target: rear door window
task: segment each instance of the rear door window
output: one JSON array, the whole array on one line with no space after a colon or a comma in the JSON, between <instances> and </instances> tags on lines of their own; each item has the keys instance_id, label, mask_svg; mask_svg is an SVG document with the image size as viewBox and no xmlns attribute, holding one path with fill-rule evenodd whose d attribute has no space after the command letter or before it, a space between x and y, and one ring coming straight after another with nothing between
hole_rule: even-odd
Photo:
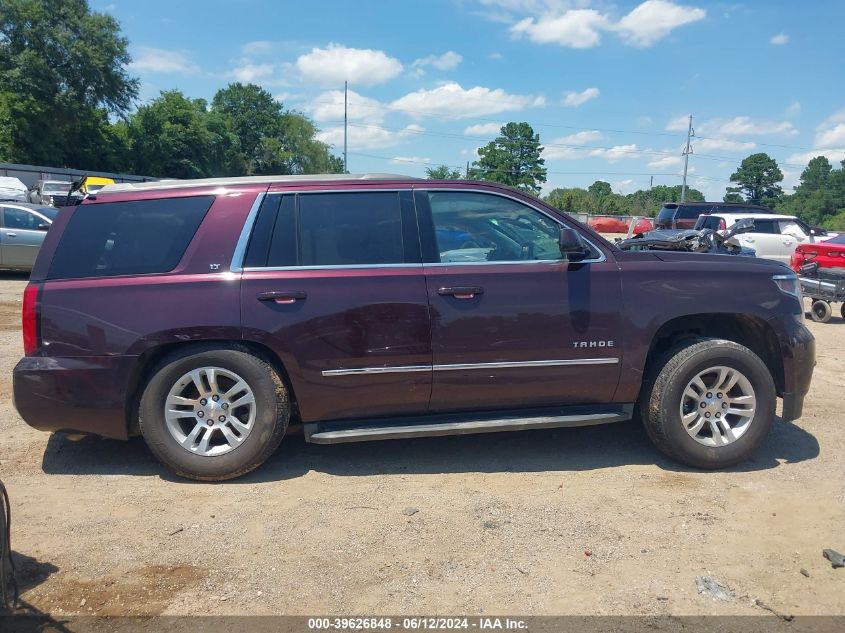
<instances>
[{"instance_id":1,"label":"rear door window","mask_svg":"<svg viewBox=\"0 0 845 633\"><path fill-rule=\"evenodd\" d=\"M754 233L773 234L779 234L780 232L777 222L773 220L762 219L754 218Z\"/></svg>"},{"instance_id":2,"label":"rear door window","mask_svg":"<svg viewBox=\"0 0 845 633\"><path fill-rule=\"evenodd\" d=\"M264 203L257 218L244 260L244 267L278 267L371 266L419 262L418 239L408 240L415 227L413 211L408 219L400 203L400 191L369 191L344 193L315 193L270 195Z\"/></svg>"},{"instance_id":3,"label":"rear door window","mask_svg":"<svg viewBox=\"0 0 845 633\"><path fill-rule=\"evenodd\" d=\"M39 225L43 224L45 221L29 211L12 207L6 207L3 209L4 223L4 228L8 229L31 230L37 230Z\"/></svg>"},{"instance_id":4,"label":"rear door window","mask_svg":"<svg viewBox=\"0 0 845 633\"><path fill-rule=\"evenodd\" d=\"M54 254L48 275L49 279L65 279L169 272L176 267L214 200L213 195L123 202L85 204L76 208Z\"/></svg>"},{"instance_id":5,"label":"rear door window","mask_svg":"<svg viewBox=\"0 0 845 633\"><path fill-rule=\"evenodd\" d=\"M718 216L708 215L703 215L699 217L694 229L705 229L720 230L725 228L723 224L724 223L723 219Z\"/></svg>"}]
</instances>

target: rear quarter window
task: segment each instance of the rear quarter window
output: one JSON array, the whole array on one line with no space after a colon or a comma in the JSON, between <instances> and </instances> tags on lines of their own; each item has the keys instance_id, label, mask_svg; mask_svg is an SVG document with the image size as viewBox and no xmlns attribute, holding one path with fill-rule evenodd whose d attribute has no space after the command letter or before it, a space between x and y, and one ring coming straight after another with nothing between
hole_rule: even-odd
<instances>
[{"instance_id":1,"label":"rear quarter window","mask_svg":"<svg viewBox=\"0 0 845 633\"><path fill-rule=\"evenodd\" d=\"M214 195L110 203L106 202L81 205L75 211L58 244L47 275L48 279L66 279L170 272L176 267L214 200Z\"/></svg>"}]
</instances>

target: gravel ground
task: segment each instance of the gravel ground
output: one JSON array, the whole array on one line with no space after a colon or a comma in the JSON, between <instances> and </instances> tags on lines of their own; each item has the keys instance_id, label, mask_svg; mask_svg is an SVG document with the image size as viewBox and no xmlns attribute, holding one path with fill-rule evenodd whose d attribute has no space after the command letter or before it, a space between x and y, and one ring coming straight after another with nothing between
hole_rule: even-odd
<instances>
[{"instance_id":1,"label":"gravel ground","mask_svg":"<svg viewBox=\"0 0 845 633\"><path fill-rule=\"evenodd\" d=\"M759 600L781 614L845 614L845 569L834 569L821 555L825 547L845 552L845 476L839 396L845 384L840 362L845 350L845 323L809 324L818 340L818 366L803 418L796 424L779 423L754 460L727 472L695 472L661 457L634 423L589 428L329 446L306 445L300 435L286 438L277 454L255 474L224 484L193 483L175 479L155 462L140 439L126 442L43 434L23 424L11 402L11 371L20 354L19 311L25 276L0 276L0 475L10 491L13 509L13 543L28 606L53 614L483 614L770 614L754 603ZM697 591L696 577L710 577L728 591L727 601Z\"/></svg>"}]
</instances>

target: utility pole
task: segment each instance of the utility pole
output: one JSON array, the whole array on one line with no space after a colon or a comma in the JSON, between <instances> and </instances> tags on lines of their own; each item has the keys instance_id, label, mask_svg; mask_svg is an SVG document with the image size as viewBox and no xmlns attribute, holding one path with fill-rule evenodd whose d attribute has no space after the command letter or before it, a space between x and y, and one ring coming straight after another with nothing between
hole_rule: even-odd
<instances>
[{"instance_id":1,"label":"utility pole","mask_svg":"<svg viewBox=\"0 0 845 633\"><path fill-rule=\"evenodd\" d=\"M347 144L347 119L348 97L348 81L344 81L344 148L343 152L344 162L344 173L348 173Z\"/></svg>"},{"instance_id":2,"label":"utility pole","mask_svg":"<svg viewBox=\"0 0 845 633\"><path fill-rule=\"evenodd\" d=\"M465 178L468 179L469 179L469 175L470 163L468 160L466 164Z\"/></svg>"},{"instance_id":3,"label":"utility pole","mask_svg":"<svg viewBox=\"0 0 845 633\"><path fill-rule=\"evenodd\" d=\"M650 178L650 184L649 188L650 190L653 189L653 174Z\"/></svg>"},{"instance_id":4,"label":"utility pole","mask_svg":"<svg viewBox=\"0 0 845 633\"><path fill-rule=\"evenodd\" d=\"M687 188L687 179L689 155L693 153L693 150L691 144L691 138L694 137L694 131L692 127L692 121L693 117L690 113L689 118L688 133L686 145L682 153L684 157L684 163L683 180L681 196L681 202L684 202Z\"/></svg>"}]
</instances>

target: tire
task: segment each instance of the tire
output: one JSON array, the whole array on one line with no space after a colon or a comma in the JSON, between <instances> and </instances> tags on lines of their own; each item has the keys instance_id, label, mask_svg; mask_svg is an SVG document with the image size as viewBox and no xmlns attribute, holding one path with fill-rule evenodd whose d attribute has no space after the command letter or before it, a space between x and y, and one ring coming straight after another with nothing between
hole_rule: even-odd
<instances>
[{"instance_id":1,"label":"tire","mask_svg":"<svg viewBox=\"0 0 845 633\"><path fill-rule=\"evenodd\" d=\"M763 361L748 348L730 341L718 339L698 339L675 348L656 364L651 374L652 379L645 384L640 404L642 420L648 435L657 448L678 462L701 469L718 469L735 465L747 459L762 442L770 431L775 416L776 390L772 376ZM725 384L729 383L734 371L741 377L724 393L716 389L722 367L727 371ZM697 377L712 391L703 392L700 401L686 395L699 390L690 383ZM749 390L756 401L751 414L737 414L732 411L745 411L750 405L744 394ZM687 422L691 429L689 433L683 420L697 411L699 416ZM708 420L701 415L698 407L706 401L705 409ZM731 427L730 432L734 439L723 430L724 423ZM692 434L700 421L702 426L694 438ZM713 416L725 416L721 423Z\"/></svg>"},{"instance_id":2,"label":"tire","mask_svg":"<svg viewBox=\"0 0 845 633\"><path fill-rule=\"evenodd\" d=\"M845 320L845 302L843 302L840 306L840 314L842 319Z\"/></svg>"},{"instance_id":3,"label":"tire","mask_svg":"<svg viewBox=\"0 0 845 633\"><path fill-rule=\"evenodd\" d=\"M831 318L832 314L832 307L827 301L821 300L815 300L812 304L810 314L813 321L824 323L828 322Z\"/></svg>"},{"instance_id":4,"label":"tire","mask_svg":"<svg viewBox=\"0 0 845 633\"><path fill-rule=\"evenodd\" d=\"M139 406L139 424L141 433L153 454L166 466L182 477L205 481L220 481L239 477L257 468L277 449L287 428L291 409L290 400L283 381L273 366L243 349L202 346L169 355L155 369L142 394Z\"/></svg>"}]
</instances>

